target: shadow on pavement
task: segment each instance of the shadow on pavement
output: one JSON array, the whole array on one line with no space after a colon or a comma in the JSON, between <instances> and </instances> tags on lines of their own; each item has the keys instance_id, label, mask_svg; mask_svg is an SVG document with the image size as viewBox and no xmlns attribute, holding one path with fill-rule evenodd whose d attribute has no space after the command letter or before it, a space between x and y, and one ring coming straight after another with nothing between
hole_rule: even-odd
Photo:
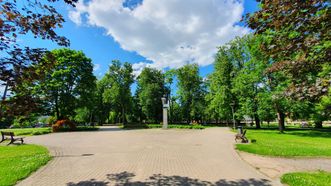
<instances>
[{"instance_id":1,"label":"shadow on pavement","mask_svg":"<svg viewBox=\"0 0 331 186\"><path fill-rule=\"evenodd\" d=\"M66 186L91 186L89 185L98 186L112 185L121 186L152 186L156 185L175 186L188 186L192 185L199 186L252 186L271 186L270 181L265 179L242 179L235 181L229 181L224 179L220 179L220 180L214 183L207 181L200 180L187 177L177 176L167 176L160 174L155 174L151 176L144 182L138 181L132 181L136 174L130 173L125 171L117 174L110 174L106 175L105 181L98 181L93 179L86 181L81 181L77 183L70 182Z\"/></svg>"},{"instance_id":2,"label":"shadow on pavement","mask_svg":"<svg viewBox=\"0 0 331 186\"><path fill-rule=\"evenodd\" d=\"M97 132L112 131L126 131L124 130L123 129L116 126L111 126L113 127L100 127L99 130L95 131Z\"/></svg>"}]
</instances>

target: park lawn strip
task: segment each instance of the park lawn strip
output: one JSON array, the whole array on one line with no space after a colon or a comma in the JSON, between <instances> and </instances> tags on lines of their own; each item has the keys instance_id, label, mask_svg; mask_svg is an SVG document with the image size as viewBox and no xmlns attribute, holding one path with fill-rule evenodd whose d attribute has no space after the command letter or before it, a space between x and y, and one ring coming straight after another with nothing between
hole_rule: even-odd
<instances>
[{"instance_id":1,"label":"park lawn strip","mask_svg":"<svg viewBox=\"0 0 331 186\"><path fill-rule=\"evenodd\" d=\"M329 186L331 182L331 172L319 171L317 172L300 172L290 173L284 174L281 178L281 182L290 186Z\"/></svg>"},{"instance_id":2,"label":"park lawn strip","mask_svg":"<svg viewBox=\"0 0 331 186\"><path fill-rule=\"evenodd\" d=\"M46 127L44 128L27 128L9 129L0 129L0 131L13 132L14 132L15 136L27 136L40 135L52 133L52 129L48 127L46 129ZM60 132L66 132L83 131L94 131L99 130L99 127L95 126L96 127L88 126L77 126L77 128L73 131L68 128L64 128L60 129Z\"/></svg>"},{"instance_id":3,"label":"park lawn strip","mask_svg":"<svg viewBox=\"0 0 331 186\"><path fill-rule=\"evenodd\" d=\"M0 149L0 185L14 185L16 182L25 178L35 171L40 167L46 164L51 158L47 149L44 147L36 145L18 145L2 146L1 144Z\"/></svg>"},{"instance_id":4,"label":"park lawn strip","mask_svg":"<svg viewBox=\"0 0 331 186\"><path fill-rule=\"evenodd\" d=\"M257 141L255 143L245 144L236 144L236 148L241 151L262 155L282 157L331 157L331 135L330 131L304 130L289 130L284 133L280 133L276 130L252 130L248 129L246 136L251 140L255 139Z\"/></svg>"},{"instance_id":5,"label":"park lawn strip","mask_svg":"<svg viewBox=\"0 0 331 186\"><path fill-rule=\"evenodd\" d=\"M52 128L46 127L48 128L44 127L46 128L25 128L9 129L0 129L0 131L13 132L17 136L27 136L40 135L47 134L52 132L51 129Z\"/></svg>"}]
</instances>

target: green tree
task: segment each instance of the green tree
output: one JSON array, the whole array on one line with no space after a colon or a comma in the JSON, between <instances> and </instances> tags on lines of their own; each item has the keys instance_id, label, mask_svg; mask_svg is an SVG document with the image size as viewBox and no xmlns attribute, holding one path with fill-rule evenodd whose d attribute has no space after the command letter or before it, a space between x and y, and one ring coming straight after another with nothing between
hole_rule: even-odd
<instances>
[{"instance_id":1,"label":"green tree","mask_svg":"<svg viewBox=\"0 0 331 186\"><path fill-rule=\"evenodd\" d=\"M165 77L165 86L167 89L168 93L167 93L169 101L169 117L170 123L172 123L176 120L174 120L173 105L173 101L176 100L172 98L174 91L172 91L173 86L175 81L176 71L175 69L171 69L167 71L166 71L164 75Z\"/></svg>"},{"instance_id":2,"label":"green tree","mask_svg":"<svg viewBox=\"0 0 331 186\"><path fill-rule=\"evenodd\" d=\"M243 62L241 69L238 70L233 80L233 92L237 95L240 107L238 112L242 115L248 115L254 118L255 122L256 128L260 128L260 124L261 120L258 113L259 109L259 103L258 96L259 92L264 90L265 83L264 72L267 66L267 59L261 53L259 49L259 45L260 43L259 38L248 35L237 39L234 41L243 47L240 47L241 53L243 57Z\"/></svg>"},{"instance_id":3,"label":"green tree","mask_svg":"<svg viewBox=\"0 0 331 186\"><path fill-rule=\"evenodd\" d=\"M165 78L161 71L156 69L150 68L144 68L140 75L139 75L137 79L138 83L138 96L140 105L142 109L142 111L147 118L148 121L151 121L159 123L162 119L162 104L161 99L167 92L165 86Z\"/></svg>"},{"instance_id":4,"label":"green tree","mask_svg":"<svg viewBox=\"0 0 331 186\"><path fill-rule=\"evenodd\" d=\"M52 51L52 59L49 59L47 55L43 60L56 60L55 66L47 72L45 79L39 82L36 89L42 93L48 103L52 113L59 119L75 116L75 108L83 108L85 107L91 111L93 107L93 98L96 85L96 78L93 74L93 65L90 58L87 58L83 52L65 48Z\"/></svg>"},{"instance_id":5,"label":"green tree","mask_svg":"<svg viewBox=\"0 0 331 186\"><path fill-rule=\"evenodd\" d=\"M79 108L75 109L76 116L75 114L74 119L74 120L79 123L85 123L89 122L91 118L90 119L91 115L91 111L86 107L82 107L84 108Z\"/></svg>"},{"instance_id":6,"label":"green tree","mask_svg":"<svg viewBox=\"0 0 331 186\"><path fill-rule=\"evenodd\" d=\"M6 113L6 116L13 115L28 115L32 112L39 111L41 98L33 94L33 87L36 81L43 79L46 72L54 66L55 61L49 61L46 63L42 60L43 56L49 52L45 49L39 48L31 48L27 46L23 46L17 39L20 35L30 34L36 38L50 40L61 46L69 46L69 40L64 37L57 34L56 30L62 27L64 20L63 16L59 13L56 10L52 5L56 0L47 0L47 2L41 2L33 0L18 1L6 0L0 1L0 30L1 34L0 51L2 54L0 58L0 85L6 87L0 103L0 118ZM68 4L73 6L77 0L63 0ZM10 99L7 99L7 94L10 90L11 94ZM44 68L36 69L41 66Z\"/></svg>"},{"instance_id":7,"label":"green tree","mask_svg":"<svg viewBox=\"0 0 331 186\"><path fill-rule=\"evenodd\" d=\"M99 80L98 80L96 84L95 99L94 111L96 118L95 118L100 125L105 124L108 117L109 119L109 114L111 110L111 103L105 104L103 100L103 95L106 89L110 88L110 82L108 82L108 77L106 76L102 76L104 77Z\"/></svg>"},{"instance_id":8,"label":"green tree","mask_svg":"<svg viewBox=\"0 0 331 186\"><path fill-rule=\"evenodd\" d=\"M315 106L314 112L313 112L311 116L315 124L315 127L318 128L322 128L322 124L324 120L325 121L331 119L331 88L329 88L329 92L328 95L326 95L322 96L318 103Z\"/></svg>"},{"instance_id":9,"label":"green tree","mask_svg":"<svg viewBox=\"0 0 331 186\"><path fill-rule=\"evenodd\" d=\"M202 121L203 117L204 109L204 102L205 90L202 79L199 75L199 69L198 65L194 64L188 64L178 69L176 74L178 79L178 94L181 107L184 119L188 123L193 120L198 121Z\"/></svg>"},{"instance_id":10,"label":"green tree","mask_svg":"<svg viewBox=\"0 0 331 186\"><path fill-rule=\"evenodd\" d=\"M102 97L105 104L109 104L112 106L112 110L120 114L120 117L123 124L127 124L127 120L126 116L132 104L132 100L131 91L130 87L134 81L134 77L132 73L133 71L131 64L127 63L122 64L117 60L113 60L111 65L110 65L108 73L105 75L106 81L105 85L106 87L103 93Z\"/></svg>"},{"instance_id":11,"label":"green tree","mask_svg":"<svg viewBox=\"0 0 331 186\"><path fill-rule=\"evenodd\" d=\"M271 57L273 64L269 71L270 73L282 71L290 81L285 90L288 96L292 96L298 99L303 99L307 98L313 100L318 99L321 95L325 95L330 85L329 74L320 74L324 67L330 63L331 55L331 34L330 29L331 9L329 0L281 0L277 1L259 0L261 4L260 9L254 13L246 16L246 20L249 27L255 30L255 34L262 35L265 37L261 45L261 50L267 55Z\"/></svg>"},{"instance_id":12,"label":"green tree","mask_svg":"<svg viewBox=\"0 0 331 186\"><path fill-rule=\"evenodd\" d=\"M210 82L210 89L207 97L208 103L209 101L208 109L210 113L214 113L213 115L218 122L219 119L224 120L232 120L232 110L230 105L232 104L234 95L231 93L232 87L231 79L232 73L233 65L227 55L227 48L224 46L219 48L219 50L216 56L214 67L215 69L213 73L209 76Z\"/></svg>"}]
</instances>

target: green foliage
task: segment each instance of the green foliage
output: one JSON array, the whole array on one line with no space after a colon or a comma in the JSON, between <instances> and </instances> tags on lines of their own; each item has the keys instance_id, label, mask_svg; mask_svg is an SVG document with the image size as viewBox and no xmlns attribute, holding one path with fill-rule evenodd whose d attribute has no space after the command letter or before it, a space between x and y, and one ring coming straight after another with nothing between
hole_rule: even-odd
<instances>
[{"instance_id":1,"label":"green foliage","mask_svg":"<svg viewBox=\"0 0 331 186\"><path fill-rule=\"evenodd\" d=\"M178 80L178 95L180 104L182 110L183 118L186 122L190 122L194 120L199 121L203 120L204 109L205 101L204 103L205 92L205 88L202 79L199 75L199 70L198 65L194 64L188 64L178 69L176 73Z\"/></svg>"},{"instance_id":2,"label":"green foliage","mask_svg":"<svg viewBox=\"0 0 331 186\"><path fill-rule=\"evenodd\" d=\"M318 171L316 172L302 172L288 173L284 174L281 178L281 182L290 186L303 186L301 185L310 186L328 186L331 182L331 173L329 172L322 171Z\"/></svg>"},{"instance_id":3,"label":"green foliage","mask_svg":"<svg viewBox=\"0 0 331 186\"><path fill-rule=\"evenodd\" d=\"M137 79L138 81L137 96L139 100L139 105L141 108L142 112L146 117L147 121L154 122L160 122L162 119L162 104L161 99L165 94L166 96L167 92L165 86L165 78L161 71L156 69L148 68L144 68L141 73L138 77Z\"/></svg>"},{"instance_id":4,"label":"green foliage","mask_svg":"<svg viewBox=\"0 0 331 186\"><path fill-rule=\"evenodd\" d=\"M261 44L261 49L263 53L271 57L274 62L268 72L283 72L290 81L287 87L287 94L299 99L315 99L327 93L327 89L330 85L330 74L320 73L326 65L330 64L330 55L331 47L330 40L331 36L330 29L330 18L331 13L330 2L326 0L300 1L294 1L290 3L286 0L274 1L261 0L261 8L253 14L246 16L246 20L249 27L255 30L255 34L264 36L265 38Z\"/></svg>"},{"instance_id":5,"label":"green foliage","mask_svg":"<svg viewBox=\"0 0 331 186\"><path fill-rule=\"evenodd\" d=\"M40 135L47 134L52 132L51 129L52 128L23 128L21 129L1 129L1 131L12 132L17 136L29 136Z\"/></svg>"},{"instance_id":6,"label":"green foliage","mask_svg":"<svg viewBox=\"0 0 331 186\"><path fill-rule=\"evenodd\" d=\"M90 110L86 107L82 107L84 108L79 108L75 109L75 110L76 116L75 114L74 120L79 123L86 123L90 121Z\"/></svg>"},{"instance_id":7,"label":"green foliage","mask_svg":"<svg viewBox=\"0 0 331 186\"><path fill-rule=\"evenodd\" d=\"M330 129L326 130L309 130L291 129L293 130L288 130L284 133L280 133L275 130L247 130L246 136L251 140L255 139L257 143L243 144L237 144L236 147L239 150L251 153L262 155L272 156L291 157L327 157L331 156L331 134Z\"/></svg>"},{"instance_id":8,"label":"green foliage","mask_svg":"<svg viewBox=\"0 0 331 186\"><path fill-rule=\"evenodd\" d=\"M95 90L96 84L96 78L93 74L93 66L91 59L87 58L83 52L64 48L51 51L51 59L49 56L45 56L45 61L56 60L56 64L47 74L45 79L39 83L38 90L45 96L47 103L47 107L49 107L52 113L59 119L73 117L75 116L75 109L81 107L86 107L90 109L93 104L93 99L91 99Z\"/></svg>"},{"instance_id":9,"label":"green foliage","mask_svg":"<svg viewBox=\"0 0 331 186\"><path fill-rule=\"evenodd\" d=\"M229 58L229 56L227 53L228 49L227 45L226 46L220 47L215 59L215 64L214 66L215 70L209 77L209 81L210 85L209 88L209 92L206 97L208 103L208 107L207 112L211 114L211 117L217 119L230 120L232 117L232 111L230 106L235 100L234 94L232 92L232 84L231 80L232 76L232 72L234 67Z\"/></svg>"},{"instance_id":10,"label":"green foliage","mask_svg":"<svg viewBox=\"0 0 331 186\"><path fill-rule=\"evenodd\" d=\"M111 110L117 113L120 113L119 118L123 124L127 122L127 113L130 112L130 107L132 104L131 90L130 87L134 81L132 71L133 73L132 65L128 63L121 64L119 60L113 60L108 72L105 76L102 81L102 100L103 104L108 104L111 106ZM109 112L110 110L108 110L108 114Z\"/></svg>"},{"instance_id":11,"label":"green foliage","mask_svg":"<svg viewBox=\"0 0 331 186\"><path fill-rule=\"evenodd\" d=\"M24 178L29 176L31 173L35 171L40 167L46 164L51 158L48 151L45 147L34 145L19 145L17 146L0 146L0 185L15 185L16 182Z\"/></svg>"},{"instance_id":12,"label":"green foliage","mask_svg":"<svg viewBox=\"0 0 331 186\"><path fill-rule=\"evenodd\" d=\"M13 121L13 128L19 128L30 127L34 124L37 123L37 118L35 117L31 117L20 116L16 117Z\"/></svg>"},{"instance_id":13,"label":"green foliage","mask_svg":"<svg viewBox=\"0 0 331 186\"><path fill-rule=\"evenodd\" d=\"M95 131L99 130L99 127L93 126L78 126L74 129L71 129L67 127L58 129L57 132L73 132L88 131Z\"/></svg>"},{"instance_id":14,"label":"green foliage","mask_svg":"<svg viewBox=\"0 0 331 186\"><path fill-rule=\"evenodd\" d=\"M57 118L53 116L49 116L47 119L46 123L50 125L54 124L57 120Z\"/></svg>"},{"instance_id":15,"label":"green foliage","mask_svg":"<svg viewBox=\"0 0 331 186\"><path fill-rule=\"evenodd\" d=\"M224 46L220 47L215 60L215 70L209 77L209 92L206 97L208 104L207 113L210 113L210 117L227 121L232 120L232 106L235 115L235 119L239 120L246 116L255 119L256 127L259 128L261 118L269 121L275 118L275 112L273 107L272 94L268 80L268 78L265 73L266 68L269 66L269 59L261 53L259 47L260 43L263 38L250 35L247 35L241 38L236 38Z\"/></svg>"},{"instance_id":16,"label":"green foliage","mask_svg":"<svg viewBox=\"0 0 331 186\"><path fill-rule=\"evenodd\" d=\"M60 46L69 46L69 40L66 38L57 34L58 29L61 28L64 21L63 16L51 5L58 0L43 2L30 0L26 0L23 7L22 2L9 0L2 0L0 3L1 10L0 19L1 35L0 50L1 54L0 61L0 79L1 85L11 92L10 98L8 92L4 91L3 99L0 103L0 119L4 116L8 117L13 116L28 115L32 113L40 111L40 105L41 100L39 96L34 94L33 89L36 81L44 78L44 73L54 65L54 61L47 63L43 63L42 58L48 51L42 48L31 48L27 42L25 46L19 40L20 36L28 34L36 38L53 41ZM77 0L64 0L64 2L73 6ZM43 68L36 68L39 66L43 66Z\"/></svg>"}]
</instances>

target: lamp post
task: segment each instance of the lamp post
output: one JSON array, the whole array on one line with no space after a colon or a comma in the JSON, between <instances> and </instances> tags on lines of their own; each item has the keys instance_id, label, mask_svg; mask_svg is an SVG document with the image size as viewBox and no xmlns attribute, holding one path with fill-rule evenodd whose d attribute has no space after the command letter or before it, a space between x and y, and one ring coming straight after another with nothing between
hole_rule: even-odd
<instances>
[{"instance_id":1,"label":"lamp post","mask_svg":"<svg viewBox=\"0 0 331 186\"><path fill-rule=\"evenodd\" d=\"M234 110L235 102L234 102L230 103L230 104L232 111L233 125L233 129L237 128L236 127L235 123Z\"/></svg>"},{"instance_id":2,"label":"lamp post","mask_svg":"<svg viewBox=\"0 0 331 186\"><path fill-rule=\"evenodd\" d=\"M169 104L167 99L165 95L164 97L161 98L162 102L163 110L163 124L162 128L165 129L169 128L168 127L168 115L167 111L169 107Z\"/></svg>"}]
</instances>

